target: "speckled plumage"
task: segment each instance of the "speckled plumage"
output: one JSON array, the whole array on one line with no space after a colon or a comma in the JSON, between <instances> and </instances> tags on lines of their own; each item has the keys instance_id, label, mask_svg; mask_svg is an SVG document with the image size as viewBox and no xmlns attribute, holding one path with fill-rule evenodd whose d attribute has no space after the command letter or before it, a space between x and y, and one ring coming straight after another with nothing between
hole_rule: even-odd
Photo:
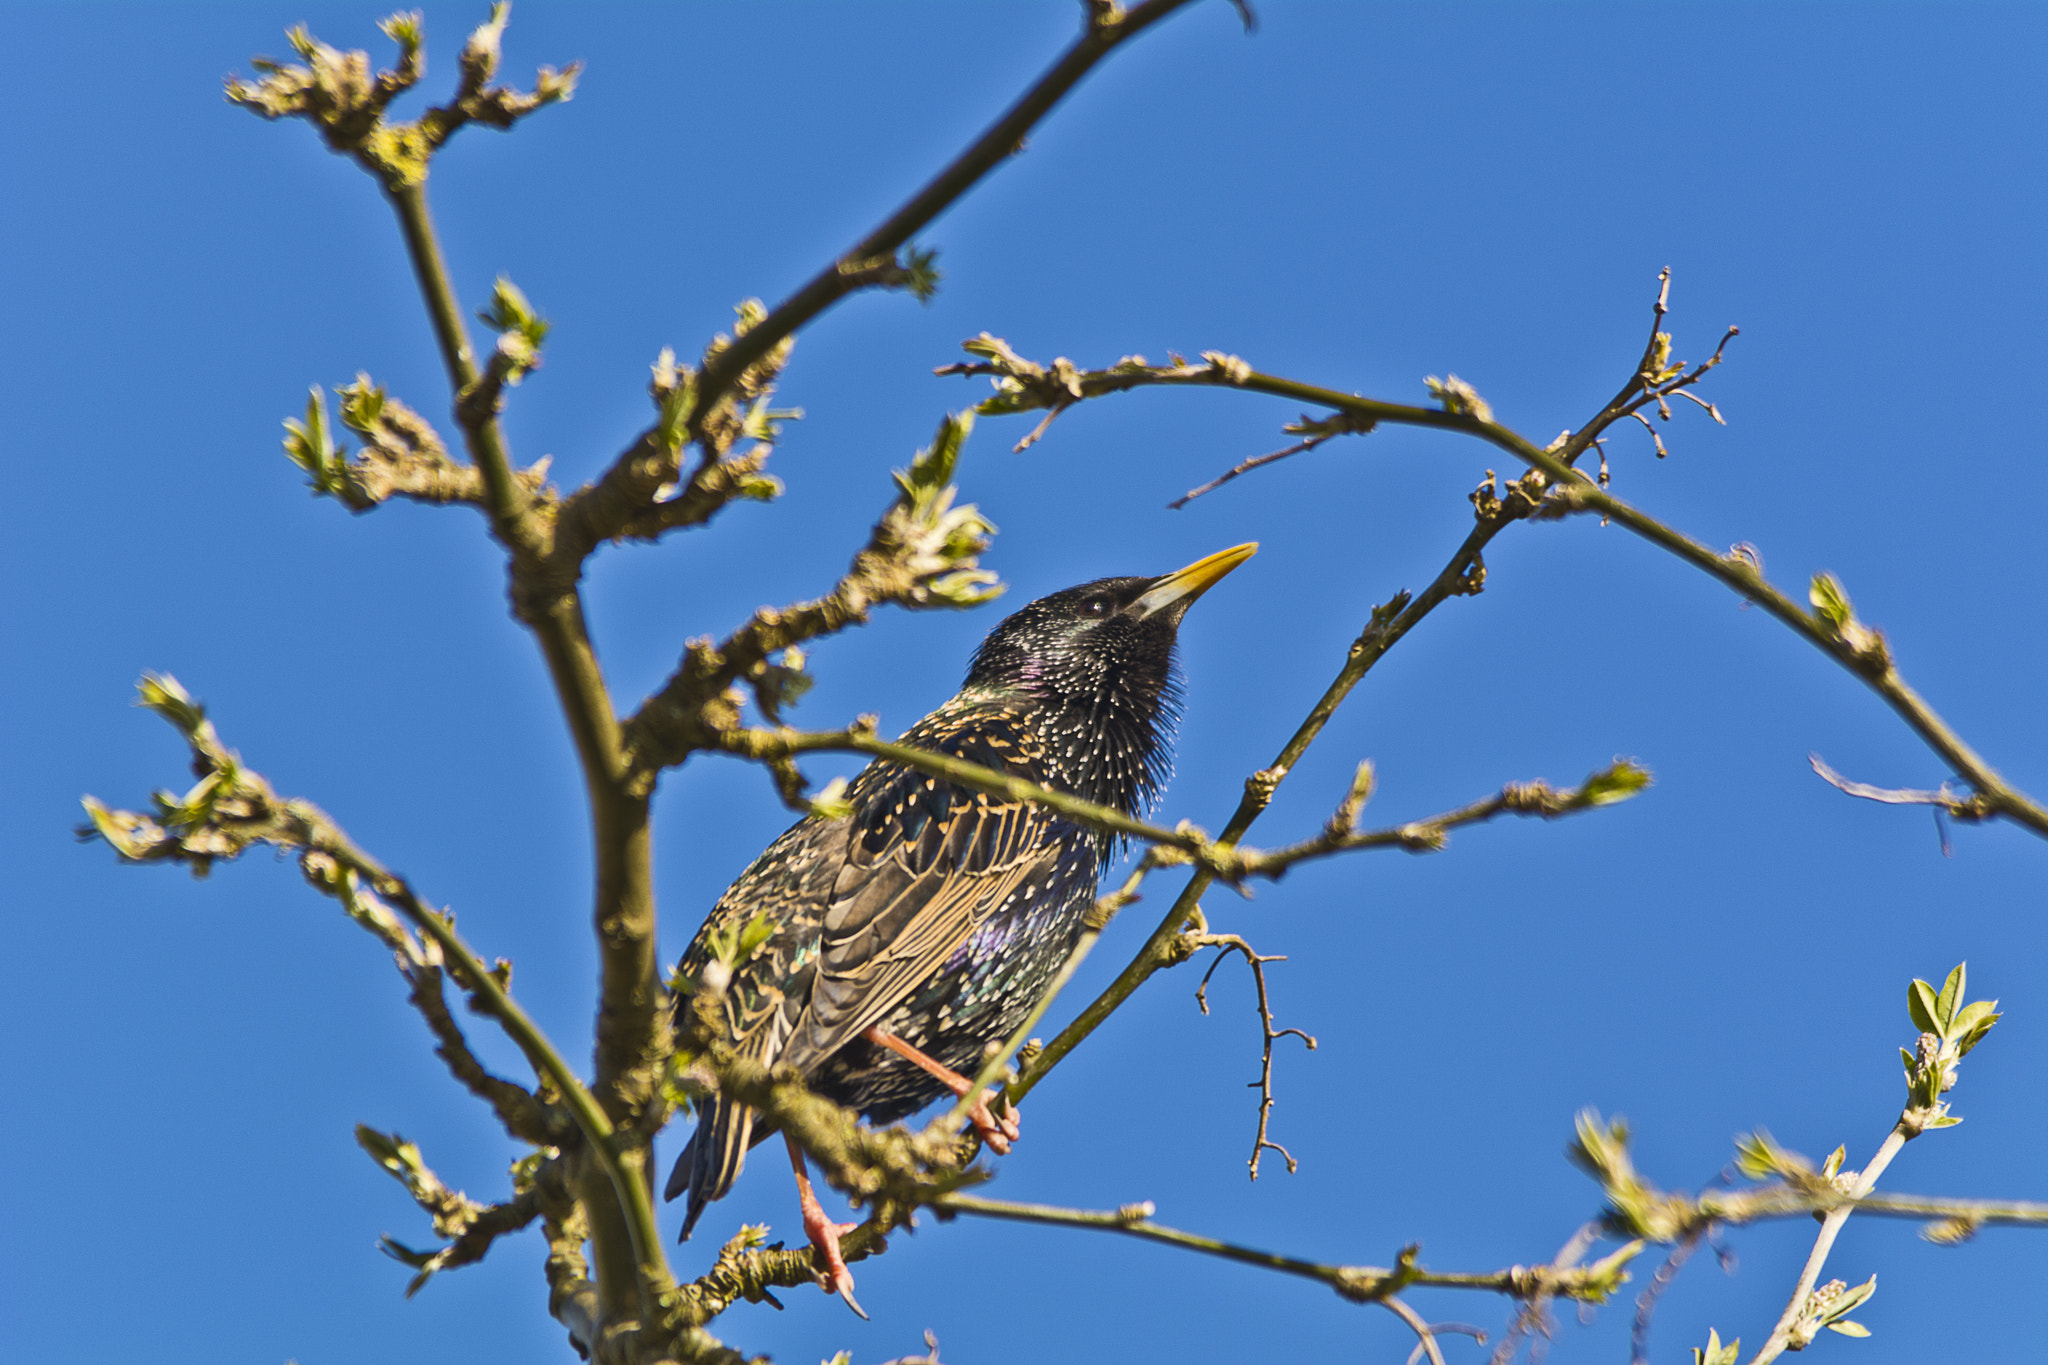
<instances>
[{"instance_id":1,"label":"speckled plumage","mask_svg":"<svg viewBox=\"0 0 2048 1365\"><path fill-rule=\"evenodd\" d=\"M876 1026L957 1072L977 1071L986 1046L1016 1029L1071 949L1115 841L1045 809L962 788L879 759L850 784L846 818L800 820L749 866L715 906L680 967L693 980L710 958L714 938L765 915L774 933L733 975L725 1008L742 1051L762 1062L795 1065L813 1089L879 1123L901 1119L947 1092L943 1082L862 1036ZM1149 807L1168 775L1178 700L1173 654L1178 623L1195 596L1252 552L1240 546L1162 578L1107 578L1035 601L1001 623L977 650L962 691L902 736L905 744L945 753L1136 815ZM746 1107L712 1098L668 1182L667 1198L689 1191L684 1237L708 1203L728 1191L750 1145L765 1136Z\"/></svg>"}]
</instances>

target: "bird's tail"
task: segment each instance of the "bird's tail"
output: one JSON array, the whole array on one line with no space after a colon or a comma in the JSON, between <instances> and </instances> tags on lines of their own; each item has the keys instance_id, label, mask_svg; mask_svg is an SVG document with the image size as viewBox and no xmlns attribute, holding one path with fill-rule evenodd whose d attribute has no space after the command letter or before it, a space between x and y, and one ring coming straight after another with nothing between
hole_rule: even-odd
<instances>
[{"instance_id":1,"label":"bird's tail","mask_svg":"<svg viewBox=\"0 0 2048 1365\"><path fill-rule=\"evenodd\" d=\"M680 1239L687 1240L707 1204L727 1194L743 1168L745 1156L751 1142L756 1113L747 1106L720 1096L707 1100L701 1110L698 1127L672 1169L664 1189L664 1199L672 1201L687 1190L688 1200Z\"/></svg>"}]
</instances>

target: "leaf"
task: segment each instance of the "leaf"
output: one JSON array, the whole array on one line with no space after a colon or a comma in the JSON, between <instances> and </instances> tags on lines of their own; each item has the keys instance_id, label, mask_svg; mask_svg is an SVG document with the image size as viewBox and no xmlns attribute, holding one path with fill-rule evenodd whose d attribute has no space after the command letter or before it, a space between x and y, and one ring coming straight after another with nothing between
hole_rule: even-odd
<instances>
[{"instance_id":1,"label":"leaf","mask_svg":"<svg viewBox=\"0 0 2048 1365\"><path fill-rule=\"evenodd\" d=\"M833 820L844 819L852 814L853 806L846 798L848 783L844 777L834 777L828 783L810 803L810 815L821 820Z\"/></svg>"},{"instance_id":2,"label":"leaf","mask_svg":"<svg viewBox=\"0 0 2048 1365\"><path fill-rule=\"evenodd\" d=\"M752 958L756 951L774 935L775 925L771 917L764 912L755 916L741 932L738 942L738 962L743 963Z\"/></svg>"},{"instance_id":3,"label":"leaf","mask_svg":"<svg viewBox=\"0 0 2048 1365\"><path fill-rule=\"evenodd\" d=\"M910 248L905 249L902 259L903 287L921 303L928 304L936 294L944 274L935 264L938 252L934 249Z\"/></svg>"},{"instance_id":4,"label":"leaf","mask_svg":"<svg viewBox=\"0 0 2048 1365\"><path fill-rule=\"evenodd\" d=\"M1870 1279L1862 1284L1846 1290L1827 1304L1823 1312L1823 1324L1830 1325L1846 1316L1871 1298L1876 1290L1877 1278L1874 1274Z\"/></svg>"},{"instance_id":5,"label":"leaf","mask_svg":"<svg viewBox=\"0 0 2048 1365\"><path fill-rule=\"evenodd\" d=\"M1908 1004L1909 1016L1916 1029L1923 1033L1940 1033L1937 1021L1937 1001L1932 987L1925 981L1914 979L1909 987Z\"/></svg>"},{"instance_id":6,"label":"leaf","mask_svg":"<svg viewBox=\"0 0 2048 1365\"><path fill-rule=\"evenodd\" d=\"M1854 1338L1866 1338L1871 1335L1870 1330L1858 1323L1850 1321L1837 1321L1826 1324L1829 1330Z\"/></svg>"},{"instance_id":7,"label":"leaf","mask_svg":"<svg viewBox=\"0 0 2048 1365\"><path fill-rule=\"evenodd\" d=\"M1942 1026L1941 1032L1946 1034L1949 1026L1966 998L1966 964L1958 964L1947 977L1936 1003L1936 1017Z\"/></svg>"},{"instance_id":8,"label":"leaf","mask_svg":"<svg viewBox=\"0 0 2048 1365\"><path fill-rule=\"evenodd\" d=\"M1602 806L1628 800L1652 784L1653 777L1647 769L1630 760L1617 759L1612 765L1588 778L1580 793L1582 800L1589 806Z\"/></svg>"},{"instance_id":9,"label":"leaf","mask_svg":"<svg viewBox=\"0 0 2048 1365\"><path fill-rule=\"evenodd\" d=\"M973 412L946 415L940 423L931 446L915 455L909 469L895 472L894 477L915 511L923 514L930 509L940 493L950 483L960 450L973 425Z\"/></svg>"},{"instance_id":10,"label":"leaf","mask_svg":"<svg viewBox=\"0 0 2048 1365\"><path fill-rule=\"evenodd\" d=\"M1948 1039L1957 1043L1959 1056L1968 1052L2001 1017L1996 1011L1997 1001L1979 1001L1964 1005L1951 1020L1947 1032Z\"/></svg>"},{"instance_id":11,"label":"leaf","mask_svg":"<svg viewBox=\"0 0 2048 1365\"><path fill-rule=\"evenodd\" d=\"M1753 1179L1772 1177L1786 1178L1812 1173L1812 1166L1807 1158L1779 1146L1768 1131L1759 1129L1738 1140L1737 1165L1743 1174Z\"/></svg>"},{"instance_id":12,"label":"leaf","mask_svg":"<svg viewBox=\"0 0 2048 1365\"><path fill-rule=\"evenodd\" d=\"M2001 1013L1991 1013L1959 1036L1956 1043L1958 1057L1967 1055L2002 1017Z\"/></svg>"},{"instance_id":13,"label":"leaf","mask_svg":"<svg viewBox=\"0 0 2048 1365\"><path fill-rule=\"evenodd\" d=\"M1823 621L1838 629L1853 620L1853 608L1840 581L1831 573L1824 571L1813 576L1809 590L1809 599Z\"/></svg>"},{"instance_id":14,"label":"leaf","mask_svg":"<svg viewBox=\"0 0 2048 1365\"><path fill-rule=\"evenodd\" d=\"M1719 1340L1717 1331L1710 1329L1709 1340L1704 1352L1699 1348L1692 1348L1693 1365L1737 1365L1740 1353L1740 1338L1735 1339L1725 1345Z\"/></svg>"}]
</instances>

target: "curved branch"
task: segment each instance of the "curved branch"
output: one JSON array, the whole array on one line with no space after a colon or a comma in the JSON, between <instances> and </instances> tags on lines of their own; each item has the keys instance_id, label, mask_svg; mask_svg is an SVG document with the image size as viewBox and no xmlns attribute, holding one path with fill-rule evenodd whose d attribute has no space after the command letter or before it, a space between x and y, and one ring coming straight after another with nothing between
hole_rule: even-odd
<instances>
[{"instance_id":1,"label":"curved branch","mask_svg":"<svg viewBox=\"0 0 2048 1365\"><path fill-rule=\"evenodd\" d=\"M1084 33L993 125L888 218L709 362L699 378L698 412L707 411L746 368L845 296L877 281L873 266L895 253L992 170L1020 150L1025 136L1090 70L1118 46L1185 5L1190 0L1149 0L1125 12L1112 4L1091 8Z\"/></svg>"}]
</instances>

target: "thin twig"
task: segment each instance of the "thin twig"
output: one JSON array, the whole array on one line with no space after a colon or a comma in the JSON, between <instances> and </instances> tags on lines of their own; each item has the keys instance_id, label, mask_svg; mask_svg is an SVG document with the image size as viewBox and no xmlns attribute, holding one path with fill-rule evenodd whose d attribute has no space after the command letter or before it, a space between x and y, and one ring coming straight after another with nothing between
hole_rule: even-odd
<instances>
[{"instance_id":1,"label":"thin twig","mask_svg":"<svg viewBox=\"0 0 2048 1365\"><path fill-rule=\"evenodd\" d=\"M1258 955L1241 936L1202 933L1191 936L1194 948L1214 947L1219 950L1196 990L1196 1000L1203 1014L1209 1014L1205 991L1215 971L1232 951L1241 954L1251 970L1256 992L1256 1007L1261 1022L1262 1040L1261 1076L1250 1087L1260 1090L1255 1146L1248 1163L1250 1180L1258 1179L1263 1152L1270 1150L1280 1153L1290 1174L1297 1171L1297 1161L1286 1147L1269 1139L1269 1118L1275 1102L1272 1087L1273 1053L1276 1042L1289 1035L1301 1039L1309 1052L1317 1048L1316 1038L1297 1028L1276 1029L1270 1007L1264 964L1287 960L1283 955Z\"/></svg>"},{"instance_id":2,"label":"thin twig","mask_svg":"<svg viewBox=\"0 0 2048 1365\"><path fill-rule=\"evenodd\" d=\"M1809 764L1822 779L1852 797L1888 804L1932 805L1961 820L1978 820L1987 816L1982 794L1966 795L1946 784L1934 790L1884 788L1847 779L1829 765L1816 753L1809 753Z\"/></svg>"},{"instance_id":3,"label":"thin twig","mask_svg":"<svg viewBox=\"0 0 2048 1365\"><path fill-rule=\"evenodd\" d=\"M1294 455L1311 451L1335 437L1334 433L1330 435L1314 436L1282 449L1246 459L1205 484L1192 489L1166 504L1168 510L1180 510L1197 498L1222 486L1248 472Z\"/></svg>"},{"instance_id":4,"label":"thin twig","mask_svg":"<svg viewBox=\"0 0 2048 1365\"><path fill-rule=\"evenodd\" d=\"M1705 1238L1710 1235L1712 1225L1703 1225L1675 1244L1638 1299L1632 1327L1630 1365L1649 1365L1648 1340L1650 1327L1658 1302Z\"/></svg>"},{"instance_id":5,"label":"thin twig","mask_svg":"<svg viewBox=\"0 0 2048 1365\"><path fill-rule=\"evenodd\" d=\"M1109 5L1092 12L1082 37L971 145L888 218L709 363L699 378L699 411L712 404L747 366L859 286L858 271L878 259L891 258L921 230L992 170L1020 150L1026 134L1101 60L1120 44L1181 8L1189 0L1149 0L1126 11Z\"/></svg>"},{"instance_id":6,"label":"thin twig","mask_svg":"<svg viewBox=\"0 0 2048 1365\"><path fill-rule=\"evenodd\" d=\"M1408 1360L1408 1365L1417 1365L1420 1358L1425 1355L1433 1365L1447 1365L1430 1324L1397 1297L1390 1295L1380 1302L1400 1319L1418 1336L1418 1343Z\"/></svg>"},{"instance_id":7,"label":"thin twig","mask_svg":"<svg viewBox=\"0 0 2048 1365\"><path fill-rule=\"evenodd\" d=\"M1394 1268L1332 1265L1272 1253L1152 1223L1153 1205L1139 1202L1113 1211L1079 1210L954 1194L940 1197L931 1206L942 1215L964 1213L978 1216L1117 1233L1323 1282L1353 1302L1376 1303L1410 1286L1448 1288L1503 1293L1523 1299L1537 1293L1600 1302L1625 1278L1624 1267L1642 1247L1633 1242L1591 1266L1561 1270L1547 1266L1520 1266L1484 1273L1436 1272L1421 1268L1414 1260L1415 1247L1406 1249Z\"/></svg>"}]
</instances>

